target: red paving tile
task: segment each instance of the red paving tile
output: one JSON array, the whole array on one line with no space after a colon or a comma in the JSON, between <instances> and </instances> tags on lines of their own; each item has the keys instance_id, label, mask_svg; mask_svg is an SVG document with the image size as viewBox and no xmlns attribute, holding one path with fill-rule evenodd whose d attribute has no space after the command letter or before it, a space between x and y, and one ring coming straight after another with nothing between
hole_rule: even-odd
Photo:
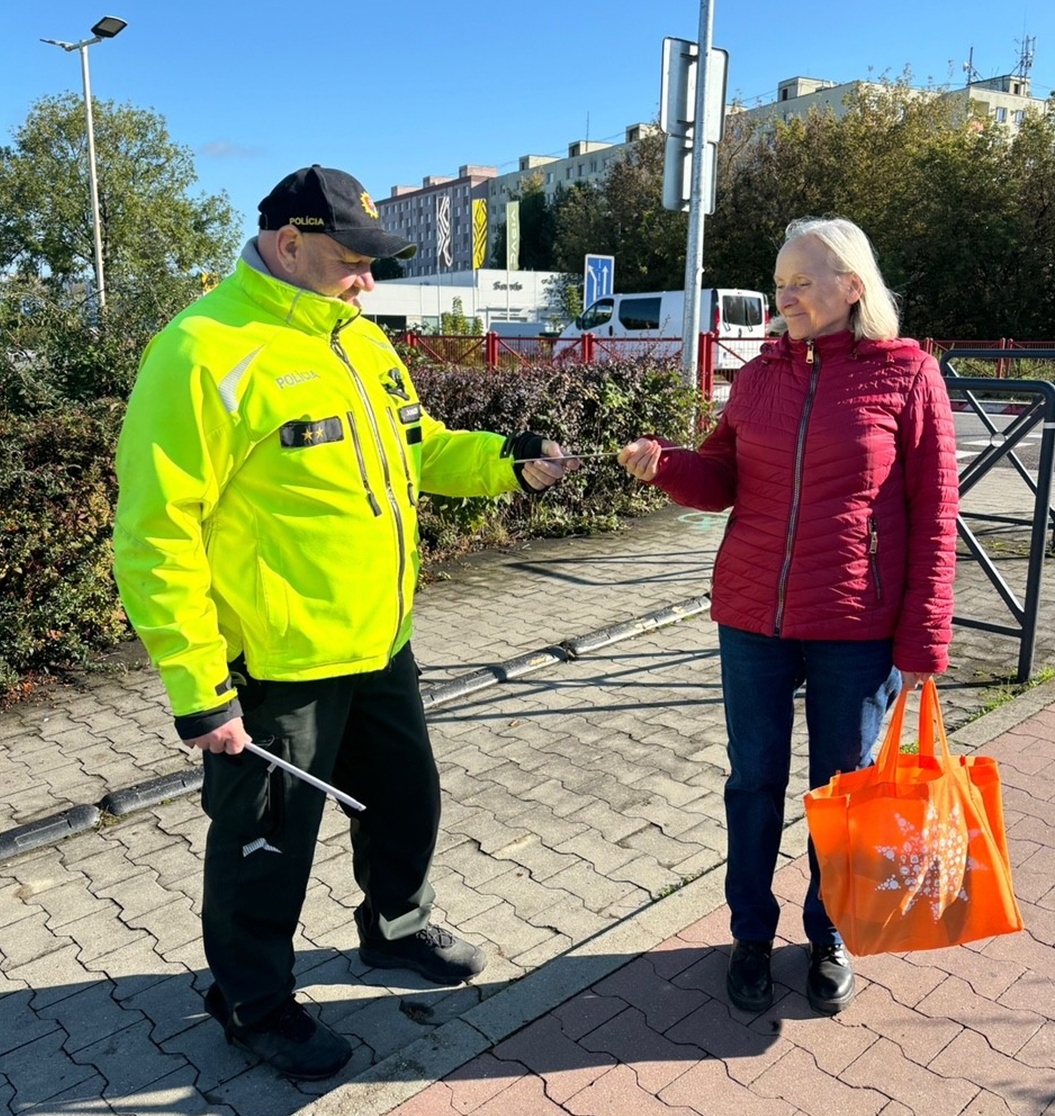
<instances>
[{"instance_id":1,"label":"red paving tile","mask_svg":"<svg viewBox=\"0 0 1055 1116\"><path fill-rule=\"evenodd\" d=\"M694 1066L659 1094L661 1100L675 1107L674 1111L681 1112L683 1106L702 1116L796 1116L803 1111L785 1100L761 1095L737 1082L730 1077L723 1062L717 1059L705 1059Z\"/></svg>"},{"instance_id":2,"label":"red paving tile","mask_svg":"<svg viewBox=\"0 0 1055 1116\"><path fill-rule=\"evenodd\" d=\"M771 1026L768 1031L747 1026L741 1021L745 1018L742 1013L732 1011L728 1005L713 999L667 1031L667 1038L680 1043L693 1042L710 1057L725 1062L730 1077L742 1084L748 1084L791 1049L789 1042Z\"/></svg>"},{"instance_id":3,"label":"red paving tile","mask_svg":"<svg viewBox=\"0 0 1055 1116\"><path fill-rule=\"evenodd\" d=\"M937 1052L942 1050L963 1031L962 1025L951 1020L930 1018L895 1002L887 990L877 985L872 985L857 997L851 1009L845 1013L844 1018L871 1032L874 1038L883 1037L897 1044L905 1057L921 1066L928 1066Z\"/></svg>"},{"instance_id":4,"label":"red paving tile","mask_svg":"<svg viewBox=\"0 0 1055 1116\"><path fill-rule=\"evenodd\" d=\"M1002 1098L1011 1111L1019 1116L1038 1116L1055 1098L1055 1072L1049 1068L1035 1069L1019 1060L1005 1056L993 1049L982 1035L966 1030L930 1063L933 1071L947 1077L957 1076L971 1082Z\"/></svg>"},{"instance_id":5,"label":"red paving tile","mask_svg":"<svg viewBox=\"0 0 1055 1116\"><path fill-rule=\"evenodd\" d=\"M568 1039L561 1029L560 1022L554 1015L548 1015L526 1027L494 1048L496 1058L520 1063L545 1080L547 1095L559 1104L584 1088L611 1069L617 1063L610 1055L592 1052Z\"/></svg>"},{"instance_id":6,"label":"red paving tile","mask_svg":"<svg viewBox=\"0 0 1055 1116\"><path fill-rule=\"evenodd\" d=\"M497 1058L488 1052L480 1055L447 1077L445 1081L451 1092L451 1103L455 1111L462 1113L472 1113L496 1096L506 1092L512 1084L528 1072L523 1065Z\"/></svg>"},{"instance_id":7,"label":"red paving tile","mask_svg":"<svg viewBox=\"0 0 1055 1116\"><path fill-rule=\"evenodd\" d=\"M567 1110L554 1102L546 1095L543 1081L536 1077L528 1076L520 1079L498 1096L473 1112L472 1116L566 1116Z\"/></svg>"},{"instance_id":8,"label":"red paving tile","mask_svg":"<svg viewBox=\"0 0 1055 1116\"><path fill-rule=\"evenodd\" d=\"M978 1086L961 1078L949 1077L922 1067L905 1057L896 1043L881 1038L843 1072L840 1079L849 1085L880 1092L902 1103L919 1116L957 1116L979 1091Z\"/></svg>"},{"instance_id":9,"label":"red paving tile","mask_svg":"<svg viewBox=\"0 0 1055 1116\"><path fill-rule=\"evenodd\" d=\"M694 1116L702 1110L685 1107L672 1107L639 1085L633 1069L625 1065L620 1065L609 1071L566 1102L565 1109L574 1116Z\"/></svg>"},{"instance_id":10,"label":"red paving tile","mask_svg":"<svg viewBox=\"0 0 1055 1116\"><path fill-rule=\"evenodd\" d=\"M1012 1011L993 1001L977 995L966 982L957 977L951 976L920 1002L918 1010L928 1017L955 1020L985 1036L995 1049L1007 1055L1013 1055L1038 1031L1045 1021L1043 1016L1031 1011L1021 1009Z\"/></svg>"},{"instance_id":11,"label":"red paving tile","mask_svg":"<svg viewBox=\"0 0 1055 1116\"><path fill-rule=\"evenodd\" d=\"M554 1010L553 1014L559 1020L564 1036L574 1041L591 1031L627 1008L626 1002L617 997L602 996L591 989L579 994Z\"/></svg>"},{"instance_id":12,"label":"red paving tile","mask_svg":"<svg viewBox=\"0 0 1055 1116\"><path fill-rule=\"evenodd\" d=\"M632 1065L641 1086L655 1095L682 1074L693 1064L705 1056L704 1050L690 1042L673 1041L648 1026L644 1014L635 1008L628 1009L579 1040L580 1044L590 1051L609 1054L618 1062Z\"/></svg>"},{"instance_id":13,"label":"red paving tile","mask_svg":"<svg viewBox=\"0 0 1055 1116\"><path fill-rule=\"evenodd\" d=\"M887 1104L889 1096L871 1087L855 1087L823 1071L806 1051L794 1049L752 1084L752 1093L774 1097L791 1103L801 1112L817 1116L828 1116L832 1113L838 1113L842 1116L876 1116Z\"/></svg>"},{"instance_id":14,"label":"red paving tile","mask_svg":"<svg viewBox=\"0 0 1055 1116\"><path fill-rule=\"evenodd\" d=\"M726 1002L725 979L730 941L727 907L719 907L394 1111L403 1116L787 1116L1055 1116L1055 835L1050 804L1055 793L1055 706L1040 729L1038 720L985 752L999 755L1007 793L1010 843L1027 930L944 950L864 957L855 962L860 990L854 1005L837 1017L817 1016L802 994L809 957L801 939L799 911L807 880L805 856L780 869L774 885L782 906L782 931L772 955L777 999L770 1010L756 1017L733 1009Z\"/></svg>"},{"instance_id":15,"label":"red paving tile","mask_svg":"<svg viewBox=\"0 0 1055 1116\"><path fill-rule=\"evenodd\" d=\"M688 1015L703 1003L706 997L702 992L662 979L651 962L651 953L631 962L594 986L600 994L617 996L645 1013L649 1026L661 1033L674 1023Z\"/></svg>"},{"instance_id":16,"label":"red paving tile","mask_svg":"<svg viewBox=\"0 0 1055 1116\"><path fill-rule=\"evenodd\" d=\"M858 976L880 985L890 993L895 1001L912 1008L946 978L946 972L922 966L911 959L911 955L891 954L878 954L855 960L855 971Z\"/></svg>"}]
</instances>

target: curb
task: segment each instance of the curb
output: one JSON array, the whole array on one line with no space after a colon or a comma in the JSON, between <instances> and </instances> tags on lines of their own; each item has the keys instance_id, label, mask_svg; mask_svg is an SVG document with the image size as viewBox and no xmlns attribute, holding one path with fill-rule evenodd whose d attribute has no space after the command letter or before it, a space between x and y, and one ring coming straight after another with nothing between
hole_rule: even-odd
<instances>
[{"instance_id":1,"label":"curb","mask_svg":"<svg viewBox=\"0 0 1055 1116\"><path fill-rule=\"evenodd\" d=\"M426 710L489 687L524 676L549 666L572 660L587 652L691 617L709 609L709 598L702 596L674 604L627 622L510 659L423 690L422 701ZM54 843L94 827L104 811L115 816L122 816L201 789L204 770L199 766L162 776L108 794L96 805L73 807L59 814L31 822L0 834L0 861L47 844Z\"/></svg>"},{"instance_id":2,"label":"curb","mask_svg":"<svg viewBox=\"0 0 1055 1116\"><path fill-rule=\"evenodd\" d=\"M724 875L720 864L666 897L648 904L525 975L440 1027L380 1061L354 1079L330 1091L301 1110L302 1116L382 1116L514 1033L724 904Z\"/></svg>"},{"instance_id":3,"label":"curb","mask_svg":"<svg viewBox=\"0 0 1055 1116\"><path fill-rule=\"evenodd\" d=\"M423 1037L392 1054L354 1078L322 1096L302 1110L302 1116L383 1116L492 1048L517 1031L555 1009L595 983L725 904L723 862L673 893L642 908L555 958ZM970 752L1036 715L1055 699L1055 678L1029 690L950 734L950 742ZM807 858L803 852L809 832L804 814L784 826L778 866ZM571 973L560 961L579 962Z\"/></svg>"},{"instance_id":4,"label":"curb","mask_svg":"<svg viewBox=\"0 0 1055 1116\"><path fill-rule=\"evenodd\" d=\"M204 770L199 766L186 771L164 775L128 788L107 794L100 804L100 808L113 815L122 816L133 811L158 804L167 799L200 789L203 783Z\"/></svg>"},{"instance_id":5,"label":"curb","mask_svg":"<svg viewBox=\"0 0 1055 1116\"><path fill-rule=\"evenodd\" d=\"M99 808L95 806L75 806L57 815L25 824L0 834L0 860L5 860L47 844L56 843L68 837L95 828L101 816Z\"/></svg>"}]
</instances>

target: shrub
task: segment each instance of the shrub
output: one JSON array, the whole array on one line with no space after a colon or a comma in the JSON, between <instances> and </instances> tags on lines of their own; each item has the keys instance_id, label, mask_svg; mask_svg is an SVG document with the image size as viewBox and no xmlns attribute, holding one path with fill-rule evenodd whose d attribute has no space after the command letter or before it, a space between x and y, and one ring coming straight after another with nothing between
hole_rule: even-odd
<instances>
[{"instance_id":1,"label":"shrub","mask_svg":"<svg viewBox=\"0 0 1055 1116\"><path fill-rule=\"evenodd\" d=\"M0 415L0 692L23 673L86 660L91 651L111 647L126 634L126 625L112 576L111 536L116 484L111 461L124 405L114 401L31 418Z\"/></svg>"},{"instance_id":2,"label":"shrub","mask_svg":"<svg viewBox=\"0 0 1055 1116\"><path fill-rule=\"evenodd\" d=\"M154 330L177 310L183 295L115 292L103 322L93 325L79 308L35 284L11 282L0 297L0 454L0 697L23 676L85 661L93 652L110 648L129 633L112 574L111 534L116 493L113 459L126 396L134 380L139 354ZM613 460L616 450L640 433L654 432L684 442L693 400L673 364L625 361L596 367L539 365L495 370L416 366L412 371L425 407L451 427L513 433L530 429L560 442L567 450L612 451L613 458L587 459L582 470L540 499L518 494L492 499L421 499L421 526L424 569L460 552L528 537L589 532L616 527L620 517L648 511L666 501L660 492L631 482Z\"/></svg>"},{"instance_id":3,"label":"shrub","mask_svg":"<svg viewBox=\"0 0 1055 1116\"><path fill-rule=\"evenodd\" d=\"M423 556L426 562L449 558L452 552L532 536L553 536L615 529L621 517L641 514L666 503L664 494L633 482L613 460L619 448L643 433L655 433L683 443L688 435L695 396L680 385L680 370L674 362L622 361L596 366L568 365L562 368L538 365L496 370L418 368L414 374L419 394L428 411L454 429L486 429L510 435L529 429L559 442L566 451L611 451L612 458L586 458L581 470L541 498L520 494L493 499L471 498L457 500L423 497L420 515Z\"/></svg>"}]
</instances>

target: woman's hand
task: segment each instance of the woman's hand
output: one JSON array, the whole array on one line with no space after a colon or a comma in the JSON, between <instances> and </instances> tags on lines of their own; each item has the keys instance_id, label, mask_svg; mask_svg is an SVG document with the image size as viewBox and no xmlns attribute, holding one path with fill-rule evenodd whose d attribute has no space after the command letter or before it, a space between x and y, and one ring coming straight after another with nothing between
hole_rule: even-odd
<instances>
[{"instance_id":1,"label":"woman's hand","mask_svg":"<svg viewBox=\"0 0 1055 1116\"><path fill-rule=\"evenodd\" d=\"M660 443L644 437L629 444L619 451L617 462L623 466L631 477L646 483L651 482L657 474L662 448Z\"/></svg>"},{"instance_id":2,"label":"woman's hand","mask_svg":"<svg viewBox=\"0 0 1055 1116\"><path fill-rule=\"evenodd\" d=\"M901 671L902 681L902 688L906 691L910 691L915 689L934 677L933 672L927 672L921 673L917 672Z\"/></svg>"}]
</instances>

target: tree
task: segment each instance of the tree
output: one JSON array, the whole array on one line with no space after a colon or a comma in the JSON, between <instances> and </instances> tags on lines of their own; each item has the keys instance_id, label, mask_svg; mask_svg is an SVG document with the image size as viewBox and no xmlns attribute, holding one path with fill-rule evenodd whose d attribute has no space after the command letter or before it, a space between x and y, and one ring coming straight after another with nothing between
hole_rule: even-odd
<instances>
[{"instance_id":1,"label":"tree","mask_svg":"<svg viewBox=\"0 0 1055 1116\"><path fill-rule=\"evenodd\" d=\"M753 132L737 151L720 150L717 211L708 223L704 254L710 285L770 288L774 259L790 220L806 215L846 217L860 225L872 240L886 281L902 300L902 333L919 337L958 338L1041 337L1050 332L1055 300L1051 282L1055 259L1055 129L1050 119L1028 116L1015 134L985 117L971 116L962 100L920 93L910 87L907 74L901 81L862 86L847 99L845 116L817 112Z\"/></svg>"},{"instance_id":2,"label":"tree","mask_svg":"<svg viewBox=\"0 0 1055 1116\"><path fill-rule=\"evenodd\" d=\"M160 276L229 271L239 237L238 222L226 194L188 196L196 178L191 150L171 141L164 119L150 110L92 100L104 269L109 287L139 279L156 282ZM16 134L14 144L0 149L0 269L48 278L67 284L93 275L94 255L85 115L82 98L70 93L37 101Z\"/></svg>"},{"instance_id":3,"label":"tree","mask_svg":"<svg viewBox=\"0 0 1055 1116\"><path fill-rule=\"evenodd\" d=\"M684 284L688 215L662 208L664 137L657 129L641 136L628 157L613 164L600 184L578 184L561 197L556 213L557 231L554 262L558 270L581 274L585 255L592 253L613 255L616 260L616 285L623 292L678 289Z\"/></svg>"},{"instance_id":4,"label":"tree","mask_svg":"<svg viewBox=\"0 0 1055 1116\"><path fill-rule=\"evenodd\" d=\"M478 316L470 319L464 313L463 300L459 297L453 297L452 302L452 311L440 313L440 335L449 336L481 336L483 332L482 320Z\"/></svg>"}]
</instances>

